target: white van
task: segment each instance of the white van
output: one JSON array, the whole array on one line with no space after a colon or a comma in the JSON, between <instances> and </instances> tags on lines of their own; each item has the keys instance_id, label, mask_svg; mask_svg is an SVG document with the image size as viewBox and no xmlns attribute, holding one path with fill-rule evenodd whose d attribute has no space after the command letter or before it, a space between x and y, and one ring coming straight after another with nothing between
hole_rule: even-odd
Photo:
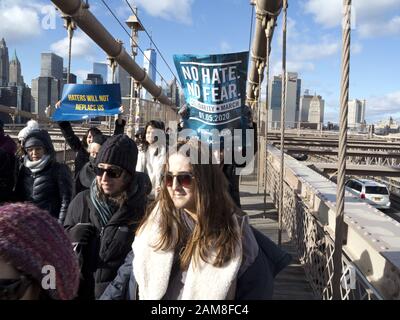
<instances>
[{"instance_id":1,"label":"white van","mask_svg":"<svg viewBox=\"0 0 400 320\"><path fill-rule=\"evenodd\" d=\"M371 205L379 209L389 209L391 204L389 198L389 191L386 185L377 182L372 180L364 179L349 179L345 185L349 188L362 199Z\"/></svg>"}]
</instances>

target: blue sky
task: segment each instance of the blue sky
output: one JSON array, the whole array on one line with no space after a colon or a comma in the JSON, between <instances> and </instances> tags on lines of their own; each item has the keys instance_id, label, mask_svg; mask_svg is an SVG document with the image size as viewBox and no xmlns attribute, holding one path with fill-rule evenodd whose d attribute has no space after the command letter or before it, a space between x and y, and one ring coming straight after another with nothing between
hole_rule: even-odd
<instances>
[{"instance_id":1,"label":"blue sky","mask_svg":"<svg viewBox=\"0 0 400 320\"><path fill-rule=\"evenodd\" d=\"M172 69L176 74L172 59L173 54L189 53L194 54L223 53L249 50L251 7L248 0L136 0L131 2L138 6L141 20ZM400 119L400 63L398 58L400 50L400 0L353 0L353 19L350 88L350 98L367 99L366 120L370 123L391 116ZM298 72L302 82L302 90L307 89L323 96L325 100L325 121L338 121L338 106L340 91L341 43L341 0L289 0L288 22L287 65L288 71ZM5 38L12 56L15 48L22 65L23 76L28 85L40 72L40 53L52 51L65 57L67 52L66 34L59 12L55 12L51 1L39 0L0 0L0 36ZM105 61L106 55L80 31L76 31L73 43L72 71L82 79L92 68L92 61ZM129 38L100 0L89 0L90 9L116 39L120 39L129 47ZM271 55L271 75L278 75L281 67L281 15L275 31ZM122 21L128 18L130 9L124 0L106 0L109 5ZM158 54L157 68L164 79L171 80L173 76ZM140 35L139 46L144 50L149 47L150 40L143 31ZM140 52L136 60L142 66L143 56Z\"/></svg>"}]
</instances>

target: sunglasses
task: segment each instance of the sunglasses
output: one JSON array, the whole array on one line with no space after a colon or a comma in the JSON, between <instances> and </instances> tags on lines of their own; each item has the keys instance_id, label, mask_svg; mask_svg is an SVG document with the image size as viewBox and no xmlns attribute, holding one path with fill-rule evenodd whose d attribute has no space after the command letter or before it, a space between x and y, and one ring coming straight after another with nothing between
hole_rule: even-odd
<instances>
[{"instance_id":1,"label":"sunglasses","mask_svg":"<svg viewBox=\"0 0 400 320\"><path fill-rule=\"evenodd\" d=\"M114 167L105 169L104 168L94 167L94 171L97 176L103 176L105 172L109 178L118 178L122 175L123 171L123 169L118 167Z\"/></svg>"},{"instance_id":2,"label":"sunglasses","mask_svg":"<svg viewBox=\"0 0 400 320\"><path fill-rule=\"evenodd\" d=\"M182 187L189 188L191 187L193 176L191 173L187 172L181 173L176 174L178 175L173 175L173 174L169 172L164 176L165 182L167 187L172 187L173 183L174 177L176 177L178 182Z\"/></svg>"},{"instance_id":3,"label":"sunglasses","mask_svg":"<svg viewBox=\"0 0 400 320\"><path fill-rule=\"evenodd\" d=\"M19 279L0 279L0 300L18 300L23 297L23 296L28 288L32 283L32 279L25 275L21 275Z\"/></svg>"}]
</instances>

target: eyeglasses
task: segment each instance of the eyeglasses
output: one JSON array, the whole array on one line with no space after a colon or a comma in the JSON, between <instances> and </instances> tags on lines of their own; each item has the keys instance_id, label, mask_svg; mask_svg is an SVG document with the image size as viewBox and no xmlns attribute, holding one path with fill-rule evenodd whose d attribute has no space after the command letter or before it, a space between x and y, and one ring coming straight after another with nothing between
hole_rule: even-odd
<instances>
[{"instance_id":1,"label":"eyeglasses","mask_svg":"<svg viewBox=\"0 0 400 320\"><path fill-rule=\"evenodd\" d=\"M165 182L167 187L171 187L173 184L174 177L176 177L178 182L182 187L189 188L191 187L193 176L191 173L187 172L177 173L179 174L174 175L171 173L169 172L165 174L164 179L165 177Z\"/></svg>"},{"instance_id":2,"label":"eyeglasses","mask_svg":"<svg viewBox=\"0 0 400 320\"><path fill-rule=\"evenodd\" d=\"M123 171L123 169L118 167L114 167L105 169L104 168L94 167L95 174L98 176L103 176L105 172L109 178L118 178L122 175Z\"/></svg>"},{"instance_id":3,"label":"eyeglasses","mask_svg":"<svg viewBox=\"0 0 400 320\"><path fill-rule=\"evenodd\" d=\"M21 275L19 279L0 279L0 300L18 300L23 297L23 296L28 288L32 283L32 279L29 277L25 275Z\"/></svg>"}]
</instances>

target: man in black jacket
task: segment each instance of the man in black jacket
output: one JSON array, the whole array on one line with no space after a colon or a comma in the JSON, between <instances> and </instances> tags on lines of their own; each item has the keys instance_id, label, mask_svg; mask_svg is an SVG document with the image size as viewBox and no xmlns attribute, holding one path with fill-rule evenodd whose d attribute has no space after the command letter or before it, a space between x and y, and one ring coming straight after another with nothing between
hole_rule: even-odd
<instances>
[{"instance_id":1,"label":"man in black jacket","mask_svg":"<svg viewBox=\"0 0 400 320\"><path fill-rule=\"evenodd\" d=\"M95 166L96 178L89 189L78 194L70 204L64 226L68 232L73 243L80 257L81 267L81 283L79 293L79 299L89 299L98 298L110 282L115 278L118 268L122 265L127 254L130 250L137 226L144 214L147 195L151 189L151 184L148 177L144 174L135 172L138 152L136 144L127 135L117 135L107 139L101 148L96 158Z\"/></svg>"}]
</instances>

